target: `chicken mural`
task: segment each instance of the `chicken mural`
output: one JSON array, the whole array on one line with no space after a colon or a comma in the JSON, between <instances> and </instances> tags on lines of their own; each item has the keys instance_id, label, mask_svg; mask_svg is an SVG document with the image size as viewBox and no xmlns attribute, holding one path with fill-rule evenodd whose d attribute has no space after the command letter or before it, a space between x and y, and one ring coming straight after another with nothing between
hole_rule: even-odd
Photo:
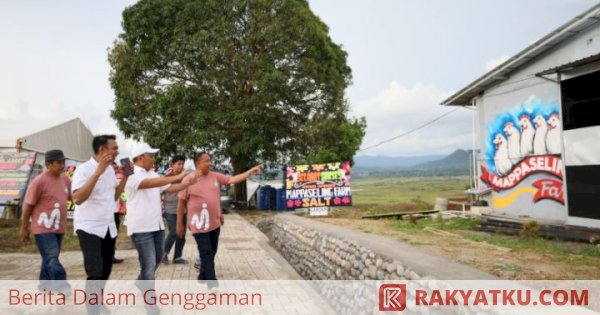
<instances>
[{"instance_id":1,"label":"chicken mural","mask_svg":"<svg viewBox=\"0 0 600 315\"><path fill-rule=\"evenodd\" d=\"M533 147L535 132L535 130L528 114L522 114L519 119L519 124L521 133L520 142L520 151L523 156L530 156L534 154Z\"/></svg>"},{"instance_id":2,"label":"chicken mural","mask_svg":"<svg viewBox=\"0 0 600 315\"><path fill-rule=\"evenodd\" d=\"M554 102L544 102L535 97L531 97L524 103L517 106L512 110L496 115L486 126L487 131L485 161L481 167L481 180L493 190L493 204L495 208L505 208L510 206L523 195L528 194L533 195L532 203L537 203L542 200L550 200L564 204L563 189L563 169L561 157L561 127L558 104Z\"/></svg>"},{"instance_id":3,"label":"chicken mural","mask_svg":"<svg viewBox=\"0 0 600 315\"><path fill-rule=\"evenodd\" d=\"M520 134L513 123L509 121L505 123L504 130L507 137L508 145L508 155L510 160L513 165L517 164L521 160L520 141Z\"/></svg>"},{"instance_id":4,"label":"chicken mural","mask_svg":"<svg viewBox=\"0 0 600 315\"><path fill-rule=\"evenodd\" d=\"M546 121L542 115L540 114L535 116L534 121L536 128L534 136L534 155L542 155L547 154L546 143L546 139L548 128Z\"/></svg>"},{"instance_id":5,"label":"chicken mural","mask_svg":"<svg viewBox=\"0 0 600 315\"><path fill-rule=\"evenodd\" d=\"M494 162L497 173L502 176L507 175L511 170L513 165L509 157L508 144L507 140L502 133L498 133L495 138L493 142L496 149L494 155Z\"/></svg>"},{"instance_id":6,"label":"chicken mural","mask_svg":"<svg viewBox=\"0 0 600 315\"><path fill-rule=\"evenodd\" d=\"M546 149L549 154L561 154L561 147L560 132L561 132L559 116L558 114L552 114L547 121L548 123L548 129L546 137Z\"/></svg>"}]
</instances>

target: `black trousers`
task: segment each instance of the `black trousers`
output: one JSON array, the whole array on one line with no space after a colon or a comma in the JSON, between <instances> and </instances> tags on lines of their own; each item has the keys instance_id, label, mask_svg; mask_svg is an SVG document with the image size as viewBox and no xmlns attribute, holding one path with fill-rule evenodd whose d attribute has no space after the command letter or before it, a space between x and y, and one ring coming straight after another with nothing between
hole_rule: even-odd
<instances>
[{"instance_id":1,"label":"black trousers","mask_svg":"<svg viewBox=\"0 0 600 315\"><path fill-rule=\"evenodd\" d=\"M220 232L220 227L214 230L207 233L203 233L193 234L196 241L198 250L201 258L201 265L199 274L197 280L217 280L216 276L215 267L215 258L218 248L218 244Z\"/></svg>"},{"instance_id":2,"label":"black trousers","mask_svg":"<svg viewBox=\"0 0 600 315\"><path fill-rule=\"evenodd\" d=\"M120 214L116 212L114 214L114 219L116 226L117 230L117 234L118 233L120 225L121 219L121 214Z\"/></svg>"},{"instance_id":3,"label":"black trousers","mask_svg":"<svg viewBox=\"0 0 600 315\"><path fill-rule=\"evenodd\" d=\"M114 215L114 220L116 225L117 233L118 234L121 221L121 214L120 214L117 212L115 212ZM115 241L115 253L116 251L116 239ZM113 254L113 258L115 256L114 252Z\"/></svg>"},{"instance_id":4,"label":"black trousers","mask_svg":"<svg viewBox=\"0 0 600 315\"><path fill-rule=\"evenodd\" d=\"M103 238L88 233L82 230L77 230L76 233L78 236L80 245L84 258L84 265L87 276L87 280L108 280L112 269L113 259L115 251L115 246L116 238L112 239L108 230L106 236Z\"/></svg>"}]
</instances>

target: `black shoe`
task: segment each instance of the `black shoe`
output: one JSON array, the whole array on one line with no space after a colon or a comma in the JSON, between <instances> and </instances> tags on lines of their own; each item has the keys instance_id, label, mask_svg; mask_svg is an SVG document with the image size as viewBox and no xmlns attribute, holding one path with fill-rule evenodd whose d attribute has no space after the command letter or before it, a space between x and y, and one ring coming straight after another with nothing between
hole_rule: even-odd
<instances>
[{"instance_id":1,"label":"black shoe","mask_svg":"<svg viewBox=\"0 0 600 315\"><path fill-rule=\"evenodd\" d=\"M173 264L188 264L189 262L185 259L181 257L180 257L173 259Z\"/></svg>"},{"instance_id":2,"label":"black shoe","mask_svg":"<svg viewBox=\"0 0 600 315\"><path fill-rule=\"evenodd\" d=\"M125 259L113 257L113 264L118 264L123 262L124 260Z\"/></svg>"}]
</instances>

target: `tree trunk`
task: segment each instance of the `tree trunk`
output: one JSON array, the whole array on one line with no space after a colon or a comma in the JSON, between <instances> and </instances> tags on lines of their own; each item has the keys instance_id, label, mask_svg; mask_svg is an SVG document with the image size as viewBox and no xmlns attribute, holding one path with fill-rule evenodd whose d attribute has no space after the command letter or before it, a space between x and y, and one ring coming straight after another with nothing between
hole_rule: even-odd
<instances>
[{"instance_id":1,"label":"tree trunk","mask_svg":"<svg viewBox=\"0 0 600 315\"><path fill-rule=\"evenodd\" d=\"M243 181L235 185L235 200L236 208L242 210L248 208L247 200L247 196L246 181ZM234 175L242 173L250 169L241 163L233 161L232 163L233 167L233 171Z\"/></svg>"}]
</instances>

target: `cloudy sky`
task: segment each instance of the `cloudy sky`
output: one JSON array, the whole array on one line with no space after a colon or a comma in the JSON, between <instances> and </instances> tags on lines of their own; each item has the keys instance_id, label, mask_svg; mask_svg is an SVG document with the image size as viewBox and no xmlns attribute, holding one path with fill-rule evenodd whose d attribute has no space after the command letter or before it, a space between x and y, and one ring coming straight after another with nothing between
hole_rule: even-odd
<instances>
[{"instance_id":1,"label":"cloudy sky","mask_svg":"<svg viewBox=\"0 0 600 315\"><path fill-rule=\"evenodd\" d=\"M506 59L598 2L594 0L452 0L310 0L314 12L329 26L332 39L343 46L349 55L348 61L353 71L353 85L346 91L351 107L351 115L367 117L368 126L363 148L401 134L453 109L439 106L440 102ZM108 81L107 50L121 31L121 11L136 1L119 0L103 1L22 1L0 0L0 139L14 138L79 116L94 134L119 132L109 115L114 97ZM469 148L471 143L471 111L462 109L419 131L372 149L361 151L358 155L377 155L402 156L450 153L457 148ZM133 143L124 140L121 135L120 139L125 155Z\"/></svg>"}]
</instances>

